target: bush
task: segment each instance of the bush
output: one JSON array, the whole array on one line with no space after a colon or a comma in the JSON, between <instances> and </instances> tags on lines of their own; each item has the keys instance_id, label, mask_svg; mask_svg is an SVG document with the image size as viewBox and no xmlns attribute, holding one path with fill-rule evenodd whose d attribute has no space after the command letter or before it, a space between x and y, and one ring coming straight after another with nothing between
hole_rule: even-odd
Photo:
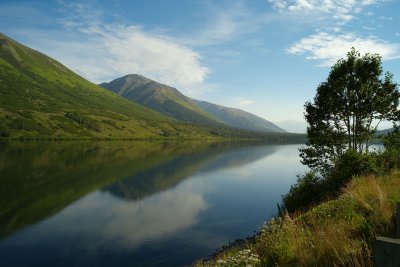
<instances>
[{"instance_id":1,"label":"bush","mask_svg":"<svg viewBox=\"0 0 400 267\"><path fill-rule=\"evenodd\" d=\"M389 148L398 149L400 150L400 131L398 127L396 127L393 132L388 134L385 138L384 141L384 145L387 150Z\"/></svg>"},{"instance_id":2,"label":"bush","mask_svg":"<svg viewBox=\"0 0 400 267\"><path fill-rule=\"evenodd\" d=\"M309 172L302 176L298 176L296 184L292 185L288 193L282 198L283 202L283 208L287 210L290 213L306 209L312 205L318 204L325 199L337 196L340 192L340 189L348 184L354 176L375 174L382 173L384 169L379 165L381 155L373 153L368 154L364 153L358 153L352 150L349 150L339 158L335 163L333 167L325 177L320 176L314 172Z\"/></svg>"},{"instance_id":3,"label":"bush","mask_svg":"<svg viewBox=\"0 0 400 267\"><path fill-rule=\"evenodd\" d=\"M85 128L99 132L100 132L100 128L95 121L86 117L82 115L80 115L74 112L67 112L65 115L65 117L85 127Z\"/></svg>"},{"instance_id":4,"label":"bush","mask_svg":"<svg viewBox=\"0 0 400 267\"><path fill-rule=\"evenodd\" d=\"M378 155L374 153L359 153L353 150L347 150L342 156L338 158L331 172L327 177L325 182L326 184L326 189L330 195L337 195L342 187L346 186L354 176L376 174L382 172L378 165Z\"/></svg>"},{"instance_id":5,"label":"bush","mask_svg":"<svg viewBox=\"0 0 400 267\"><path fill-rule=\"evenodd\" d=\"M387 171L396 168L400 168L400 132L398 128L396 128L395 131L389 134L385 137L384 142L385 149L380 155L380 167Z\"/></svg>"},{"instance_id":6,"label":"bush","mask_svg":"<svg viewBox=\"0 0 400 267\"><path fill-rule=\"evenodd\" d=\"M0 118L0 137L9 137L10 135L7 129L5 120L4 120Z\"/></svg>"},{"instance_id":7,"label":"bush","mask_svg":"<svg viewBox=\"0 0 400 267\"><path fill-rule=\"evenodd\" d=\"M323 179L314 172L309 172L302 176L298 175L297 178L297 182L293 185L291 187L289 191L283 198L283 208L287 210L288 212L292 212L306 208L312 204L319 203L322 199L324 195L324 184Z\"/></svg>"}]
</instances>

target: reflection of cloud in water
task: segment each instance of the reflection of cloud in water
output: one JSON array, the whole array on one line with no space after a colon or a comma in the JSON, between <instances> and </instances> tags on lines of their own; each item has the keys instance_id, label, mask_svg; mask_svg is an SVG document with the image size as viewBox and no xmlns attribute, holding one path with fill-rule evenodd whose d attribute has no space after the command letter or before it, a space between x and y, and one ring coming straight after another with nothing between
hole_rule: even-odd
<instances>
[{"instance_id":1,"label":"reflection of cloud in water","mask_svg":"<svg viewBox=\"0 0 400 267\"><path fill-rule=\"evenodd\" d=\"M62 232L73 235L75 235L78 228L80 233L90 233L94 236L81 236L81 245L86 246L84 239L93 241L90 246L96 243L100 246L105 243L112 241L119 241L114 244L119 244L125 247L134 247L155 239L164 239L197 223L198 219L199 213L207 209L207 205L202 195L194 190L190 185L186 184L174 190L162 192L135 202L125 202L106 193L97 192L83 199L53 218L54 221L48 223L63 226ZM90 213L86 212L90 209Z\"/></svg>"},{"instance_id":2,"label":"reflection of cloud in water","mask_svg":"<svg viewBox=\"0 0 400 267\"><path fill-rule=\"evenodd\" d=\"M182 191L170 190L142 200L134 203L118 201L113 203L108 213L111 217L104 229L103 233L107 239L111 239L118 238L126 245L136 246L144 241L165 237L172 235L176 232L195 224L199 213L207 208L207 206L202 195L189 191ZM125 217L122 220L121 216Z\"/></svg>"},{"instance_id":3,"label":"reflection of cloud in water","mask_svg":"<svg viewBox=\"0 0 400 267\"><path fill-rule=\"evenodd\" d=\"M186 179L198 173L213 173L217 171L240 170L240 168L248 164L252 164L273 154L278 150L276 146L265 145L265 146L257 146L239 147L237 146L227 147L223 150L215 150L211 149L205 152L195 153L188 155L178 155L172 159L160 163L144 171L131 176L107 187L101 190L109 192L114 196L128 200L137 200L149 195L174 187ZM240 173L241 179L250 179L250 173ZM234 172L234 176L239 175Z\"/></svg>"}]
</instances>

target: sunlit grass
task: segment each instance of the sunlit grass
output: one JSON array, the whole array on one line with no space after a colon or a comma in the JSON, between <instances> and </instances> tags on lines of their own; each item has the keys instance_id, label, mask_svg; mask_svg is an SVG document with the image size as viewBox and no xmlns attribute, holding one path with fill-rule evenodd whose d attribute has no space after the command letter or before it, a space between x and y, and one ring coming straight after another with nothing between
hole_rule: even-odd
<instances>
[{"instance_id":1,"label":"sunlit grass","mask_svg":"<svg viewBox=\"0 0 400 267\"><path fill-rule=\"evenodd\" d=\"M263 226L259 234L253 242L244 243L241 248L232 247L221 252L212 261L195 263L198 266L229 266L225 263L229 258L240 257L239 252L245 249L249 249L254 258L259 258L259 262L247 262L239 266L264 266L373 266L372 251L372 241L379 235L391 235L394 230L393 215L395 211L396 202L400 199L400 171L393 171L390 175L379 177L370 176L355 178L343 189L343 194L337 199L326 202L315 207L304 213L294 214L291 218L288 214L280 218L273 218Z\"/></svg>"}]
</instances>

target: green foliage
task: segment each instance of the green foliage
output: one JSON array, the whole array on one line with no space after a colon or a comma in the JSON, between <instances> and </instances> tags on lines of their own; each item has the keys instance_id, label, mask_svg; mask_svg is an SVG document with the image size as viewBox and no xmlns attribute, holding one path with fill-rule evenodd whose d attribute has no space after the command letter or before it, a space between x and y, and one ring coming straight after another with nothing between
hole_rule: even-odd
<instances>
[{"instance_id":1,"label":"green foliage","mask_svg":"<svg viewBox=\"0 0 400 267\"><path fill-rule=\"evenodd\" d=\"M305 107L305 117L308 123L307 133L308 137L307 147L300 150L302 159L302 163L323 174L329 171L335 161L348 149L360 152L367 152L371 140L380 121L385 120L394 120L398 117L399 93L397 84L392 81L393 75L389 73L382 75L382 68L381 57L376 54L367 54L362 56L353 48L347 55L347 59L340 59L332 68L326 81L319 85L313 102L306 102Z\"/></svg>"},{"instance_id":2,"label":"green foliage","mask_svg":"<svg viewBox=\"0 0 400 267\"><path fill-rule=\"evenodd\" d=\"M351 150L347 150L344 154L338 157L330 171L323 176L319 176L314 172L308 172L303 176L299 176L296 183L292 185L288 193L282 197L283 204L283 208L292 213L296 211L304 210L313 205L319 204L325 199L333 198L340 194L340 190L350 182L353 177L361 175L382 174L391 170L394 165L390 166L384 166L383 163L388 154L368 153L361 153ZM399 156L400 152L399 150L393 151L394 155Z\"/></svg>"},{"instance_id":3,"label":"green foliage","mask_svg":"<svg viewBox=\"0 0 400 267\"><path fill-rule=\"evenodd\" d=\"M65 115L65 117L74 121L77 123L82 125L87 128L95 131L100 132L100 128L95 121L88 118L84 116L78 115L77 113L73 112L67 112Z\"/></svg>"},{"instance_id":4,"label":"green foliage","mask_svg":"<svg viewBox=\"0 0 400 267\"><path fill-rule=\"evenodd\" d=\"M396 149L400 150L400 131L398 127L396 127L393 132L387 134L384 140L384 145L386 149Z\"/></svg>"},{"instance_id":5,"label":"green foliage","mask_svg":"<svg viewBox=\"0 0 400 267\"><path fill-rule=\"evenodd\" d=\"M283 196L283 208L289 212L292 212L303 209L307 207L312 204L319 203L324 196L324 186L322 178L315 173L311 171L302 176L298 175L297 180L295 184L291 186L289 192Z\"/></svg>"},{"instance_id":6,"label":"green foliage","mask_svg":"<svg viewBox=\"0 0 400 267\"><path fill-rule=\"evenodd\" d=\"M348 150L337 159L333 168L330 174L325 178L326 182L325 193L329 195L335 195L339 193L341 188L351 181L352 177L363 175L375 175L383 172L378 165L378 155L373 153L359 153L353 150Z\"/></svg>"},{"instance_id":7,"label":"green foliage","mask_svg":"<svg viewBox=\"0 0 400 267\"><path fill-rule=\"evenodd\" d=\"M9 132L8 132L5 119L1 118L0 119L0 138L3 137L9 137Z\"/></svg>"},{"instance_id":8,"label":"green foliage","mask_svg":"<svg viewBox=\"0 0 400 267\"><path fill-rule=\"evenodd\" d=\"M385 137L384 142L385 150L381 153L380 157L381 163L380 163L383 168L387 169L400 168L400 133L399 128L395 128L395 130L391 133L390 133Z\"/></svg>"},{"instance_id":9,"label":"green foliage","mask_svg":"<svg viewBox=\"0 0 400 267\"><path fill-rule=\"evenodd\" d=\"M256 235L254 241L246 243L244 247L231 247L218 253L211 261L197 264L196 266L215 266L229 257L233 258L240 257L240 250L249 249L248 255L256 255L260 262L257 266L364 266L373 266L372 249L377 235L389 235L393 233L394 229L393 217L395 205L400 198L400 171L394 171L387 175L377 178L370 176L363 176L352 180L344 189L341 196L336 199L327 201L308 210L292 216L287 215L277 218L273 218L264 224L259 234Z\"/></svg>"}]
</instances>

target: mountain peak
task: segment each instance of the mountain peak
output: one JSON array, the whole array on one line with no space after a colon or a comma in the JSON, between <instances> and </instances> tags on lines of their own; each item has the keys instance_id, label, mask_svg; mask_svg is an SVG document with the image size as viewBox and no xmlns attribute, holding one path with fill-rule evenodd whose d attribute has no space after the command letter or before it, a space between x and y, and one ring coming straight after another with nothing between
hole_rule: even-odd
<instances>
[{"instance_id":1,"label":"mountain peak","mask_svg":"<svg viewBox=\"0 0 400 267\"><path fill-rule=\"evenodd\" d=\"M201 124L214 125L227 125L236 128L260 132L275 132L283 133L287 132L270 122L262 118L239 109L226 107L203 101L194 100L184 95L175 88L151 80L139 74L129 74L108 83L101 84L101 86L114 92L121 96L156 110L166 115L182 121Z\"/></svg>"},{"instance_id":2,"label":"mountain peak","mask_svg":"<svg viewBox=\"0 0 400 267\"><path fill-rule=\"evenodd\" d=\"M120 78L120 79L131 80L141 80L152 81L152 80L145 77L139 74L130 74L126 75Z\"/></svg>"},{"instance_id":3,"label":"mountain peak","mask_svg":"<svg viewBox=\"0 0 400 267\"><path fill-rule=\"evenodd\" d=\"M185 96L175 88L156 82L139 74L129 74L114 80L108 83L102 83L101 86L114 92L123 97L153 109L161 113L176 119L186 122L207 125L214 125L218 124L223 125L220 121L200 108L189 98Z\"/></svg>"}]
</instances>

